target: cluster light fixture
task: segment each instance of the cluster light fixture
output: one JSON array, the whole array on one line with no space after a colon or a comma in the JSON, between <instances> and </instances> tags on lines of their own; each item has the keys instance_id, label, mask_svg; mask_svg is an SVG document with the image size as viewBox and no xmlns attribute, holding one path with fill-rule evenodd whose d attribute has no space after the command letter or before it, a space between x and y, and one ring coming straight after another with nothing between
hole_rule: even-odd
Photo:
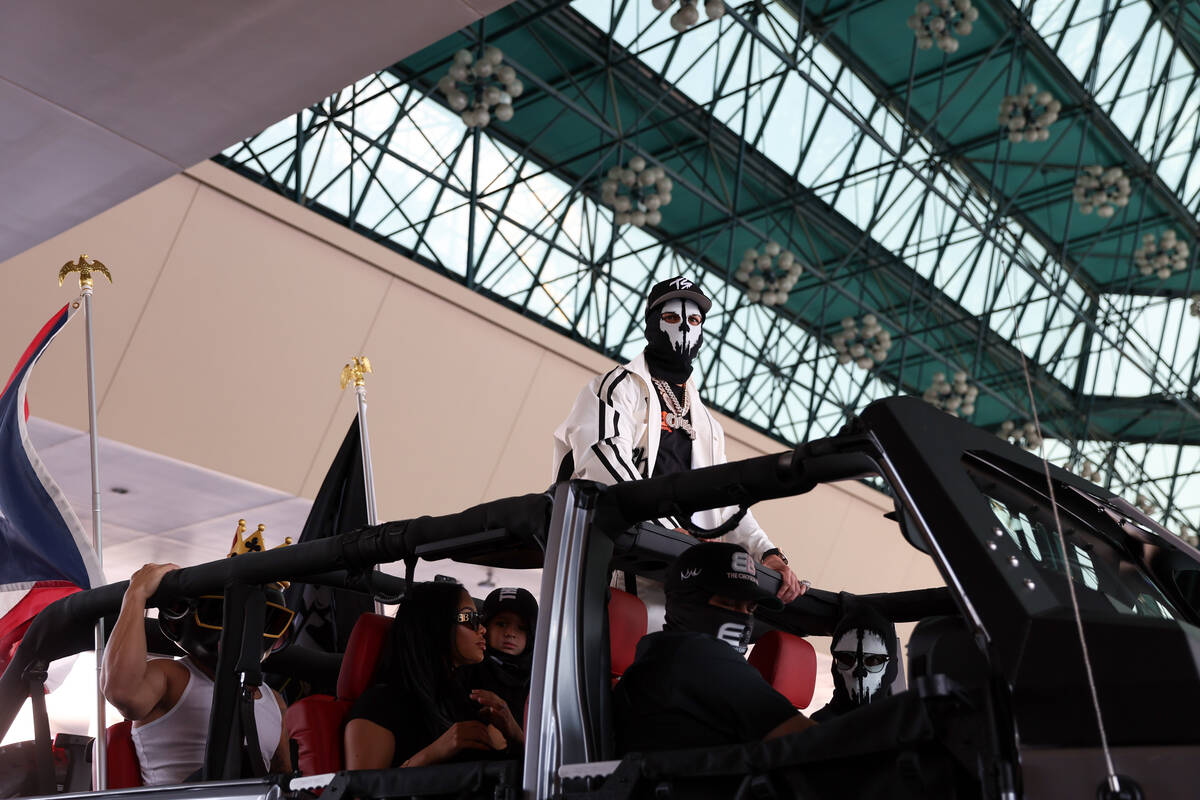
<instances>
[{"instance_id":1,"label":"cluster light fixture","mask_svg":"<svg viewBox=\"0 0 1200 800\"><path fill-rule=\"evenodd\" d=\"M959 47L959 42L956 36L967 36L973 31L973 24L978 18L979 12L970 0L921 0L916 4L913 14L907 19L907 26L915 33L917 49L928 50L935 45L946 54L953 54Z\"/></svg>"},{"instance_id":2,"label":"cluster light fixture","mask_svg":"<svg viewBox=\"0 0 1200 800\"><path fill-rule=\"evenodd\" d=\"M699 12L697 8L697 0L679 0L679 9L670 17L670 24L673 30L681 33L686 31L699 22ZM706 17L712 21L725 15L725 5L723 0L705 0L704 5ZM657 11L664 12L673 6L676 0L651 0L653 6Z\"/></svg>"},{"instance_id":3,"label":"cluster light fixture","mask_svg":"<svg viewBox=\"0 0 1200 800\"><path fill-rule=\"evenodd\" d=\"M922 396L925 401L954 416L970 417L976 409L974 405L978 395L978 387L968 384L968 376L966 371L955 371L952 383L943 372L934 372L930 386L924 392Z\"/></svg>"},{"instance_id":4,"label":"cluster light fixture","mask_svg":"<svg viewBox=\"0 0 1200 800\"><path fill-rule=\"evenodd\" d=\"M789 293L803 272L803 265L791 251L785 249L776 241L768 240L758 249L745 250L734 277L747 288L747 300L768 306L783 305L786 301Z\"/></svg>"},{"instance_id":5,"label":"cluster light fixture","mask_svg":"<svg viewBox=\"0 0 1200 800\"><path fill-rule=\"evenodd\" d=\"M1000 104L998 122L1006 129L1009 141L1015 143L1023 141L1029 142L1046 141L1049 137L1049 127L1057 121L1063 103L1053 97L1049 91L1039 91L1035 84L1027 83L1018 94L1006 95Z\"/></svg>"},{"instance_id":6,"label":"cluster light fixture","mask_svg":"<svg viewBox=\"0 0 1200 800\"><path fill-rule=\"evenodd\" d=\"M630 224L638 228L648 225L659 225L662 220L661 208L671 203L673 184L662 166L649 166L642 156L633 156L626 165L610 168L601 184L601 201L615 211L614 219L617 225Z\"/></svg>"},{"instance_id":7,"label":"cluster light fixture","mask_svg":"<svg viewBox=\"0 0 1200 800\"><path fill-rule=\"evenodd\" d=\"M1168 229L1159 237L1152 233L1143 234L1141 246L1134 252L1134 265L1142 276L1156 275L1159 279L1167 279L1175 272L1184 271L1187 266L1189 251L1187 243L1177 238L1176 232L1172 229Z\"/></svg>"},{"instance_id":8,"label":"cluster light fixture","mask_svg":"<svg viewBox=\"0 0 1200 800\"><path fill-rule=\"evenodd\" d=\"M437 86L450 108L460 113L461 120L469 127L486 127L493 117L503 122L511 120L514 114L512 102L524 92L524 86L512 67L503 63L504 53L496 46L486 46L477 59L470 51L463 49L456 52L447 73L438 80Z\"/></svg>"},{"instance_id":9,"label":"cluster light fixture","mask_svg":"<svg viewBox=\"0 0 1200 800\"><path fill-rule=\"evenodd\" d=\"M1109 218L1115 215L1117 209L1127 206L1131 195L1131 181L1120 166L1114 166L1106 168L1099 165L1088 165L1077 176L1072 195L1082 214L1089 214L1094 210L1100 218Z\"/></svg>"},{"instance_id":10,"label":"cluster light fixture","mask_svg":"<svg viewBox=\"0 0 1200 800\"><path fill-rule=\"evenodd\" d=\"M999 427L997 433L998 437L1029 451L1037 450L1043 442L1043 437L1037 426L1031 420L1019 426L1012 420L1005 420Z\"/></svg>"},{"instance_id":11,"label":"cluster light fixture","mask_svg":"<svg viewBox=\"0 0 1200 800\"><path fill-rule=\"evenodd\" d=\"M874 314L865 314L861 320L861 324L852 317L847 317L841 320L842 330L832 335L831 340L837 353L837 360L840 365L853 363L861 369L868 369L885 361L892 344L891 334L879 324Z\"/></svg>"}]
</instances>

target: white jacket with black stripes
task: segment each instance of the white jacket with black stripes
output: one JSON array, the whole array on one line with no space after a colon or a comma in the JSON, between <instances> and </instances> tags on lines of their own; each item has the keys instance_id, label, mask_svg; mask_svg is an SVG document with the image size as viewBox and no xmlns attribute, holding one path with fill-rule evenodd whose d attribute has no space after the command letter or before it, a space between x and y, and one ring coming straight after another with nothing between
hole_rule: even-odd
<instances>
[{"instance_id":1,"label":"white jacket with black stripes","mask_svg":"<svg viewBox=\"0 0 1200 800\"><path fill-rule=\"evenodd\" d=\"M629 362L595 378L581 391L569 415L554 433L554 478L558 481L565 459L570 455L573 468L568 477L592 480L607 484L642 479L653 474L661 430L661 407L643 353ZM686 387L690 400L691 422L696 434L692 447L692 468L698 468L726 462L724 430L701 401L694 380L688 379ZM751 513L747 513L735 529L720 539L742 545L757 560L774 547ZM737 510L731 507L698 512L692 516L693 524L705 528L716 528ZM660 520L665 527L677 527L674 520Z\"/></svg>"}]
</instances>

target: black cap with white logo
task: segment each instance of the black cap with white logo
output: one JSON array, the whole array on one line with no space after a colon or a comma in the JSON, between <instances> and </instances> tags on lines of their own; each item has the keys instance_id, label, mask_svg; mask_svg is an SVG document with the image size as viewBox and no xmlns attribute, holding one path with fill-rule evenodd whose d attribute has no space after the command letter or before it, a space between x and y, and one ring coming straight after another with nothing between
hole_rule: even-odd
<instances>
[{"instance_id":1,"label":"black cap with white logo","mask_svg":"<svg viewBox=\"0 0 1200 800\"><path fill-rule=\"evenodd\" d=\"M735 599L750 600L765 608L776 610L782 608L782 602L768 591L760 587L757 581L757 570L754 561L743 547L734 543L713 542L696 544L684 551L668 569L664 588L668 595L677 592L701 592Z\"/></svg>"},{"instance_id":2,"label":"black cap with white logo","mask_svg":"<svg viewBox=\"0 0 1200 800\"><path fill-rule=\"evenodd\" d=\"M707 315L713 303L703 292L699 285L684 277L678 276L658 283L651 289L647 303L647 313L668 300L675 298L687 299L696 302L702 314Z\"/></svg>"}]
</instances>

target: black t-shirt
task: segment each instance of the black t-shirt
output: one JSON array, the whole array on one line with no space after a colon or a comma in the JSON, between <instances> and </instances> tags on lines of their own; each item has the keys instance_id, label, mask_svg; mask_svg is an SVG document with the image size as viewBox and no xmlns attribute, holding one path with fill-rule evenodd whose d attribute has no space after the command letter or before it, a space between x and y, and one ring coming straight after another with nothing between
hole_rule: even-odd
<instances>
[{"instance_id":1,"label":"black t-shirt","mask_svg":"<svg viewBox=\"0 0 1200 800\"><path fill-rule=\"evenodd\" d=\"M490 654L494 651L489 650L483 661L477 664L462 667L463 676L462 682L468 690L482 689L493 692L506 701L513 716L518 723L523 723L526 702L529 692L530 673L507 667L499 662ZM532 641L527 646L532 649Z\"/></svg>"},{"instance_id":2,"label":"black t-shirt","mask_svg":"<svg viewBox=\"0 0 1200 800\"><path fill-rule=\"evenodd\" d=\"M614 689L614 710L618 747L621 753L734 744L760 740L769 732L798 713L789 700L771 687L735 649L708 634L678 631L661 631L644 636L637 645L636 659Z\"/></svg>"},{"instance_id":3,"label":"black t-shirt","mask_svg":"<svg viewBox=\"0 0 1200 800\"><path fill-rule=\"evenodd\" d=\"M433 742L444 730L431 734L425 720L420 718L420 706L415 696L406 688L390 684L377 684L364 692L354 703L347 717L347 722L356 719L365 719L387 729L396 738L392 766L399 766ZM479 719L479 706L463 691L451 698L453 722L469 721ZM503 751L493 752L469 750L458 755L453 761L484 760L503 756Z\"/></svg>"},{"instance_id":4,"label":"black t-shirt","mask_svg":"<svg viewBox=\"0 0 1200 800\"><path fill-rule=\"evenodd\" d=\"M667 423L666 403L659 397L661 409L659 445L652 477L657 477L692 470L692 440L686 431L679 427L672 428ZM678 401L682 404L686 386L668 382ZM693 416L690 409L685 418L690 422Z\"/></svg>"}]
</instances>

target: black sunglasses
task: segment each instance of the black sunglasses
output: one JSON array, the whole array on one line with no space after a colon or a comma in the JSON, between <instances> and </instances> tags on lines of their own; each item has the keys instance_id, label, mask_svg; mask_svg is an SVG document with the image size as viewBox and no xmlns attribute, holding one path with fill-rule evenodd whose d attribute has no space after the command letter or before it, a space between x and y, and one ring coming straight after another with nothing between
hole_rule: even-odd
<instances>
[{"instance_id":1,"label":"black sunglasses","mask_svg":"<svg viewBox=\"0 0 1200 800\"><path fill-rule=\"evenodd\" d=\"M483 624L481 615L478 610L461 611L461 610L456 613L456 622L469 628L477 631Z\"/></svg>"},{"instance_id":2,"label":"black sunglasses","mask_svg":"<svg viewBox=\"0 0 1200 800\"><path fill-rule=\"evenodd\" d=\"M863 653L863 663L868 672L874 673L882 671L890 660L889 656L884 654ZM855 651L835 651L831 654L841 670L854 668L857 657Z\"/></svg>"}]
</instances>

